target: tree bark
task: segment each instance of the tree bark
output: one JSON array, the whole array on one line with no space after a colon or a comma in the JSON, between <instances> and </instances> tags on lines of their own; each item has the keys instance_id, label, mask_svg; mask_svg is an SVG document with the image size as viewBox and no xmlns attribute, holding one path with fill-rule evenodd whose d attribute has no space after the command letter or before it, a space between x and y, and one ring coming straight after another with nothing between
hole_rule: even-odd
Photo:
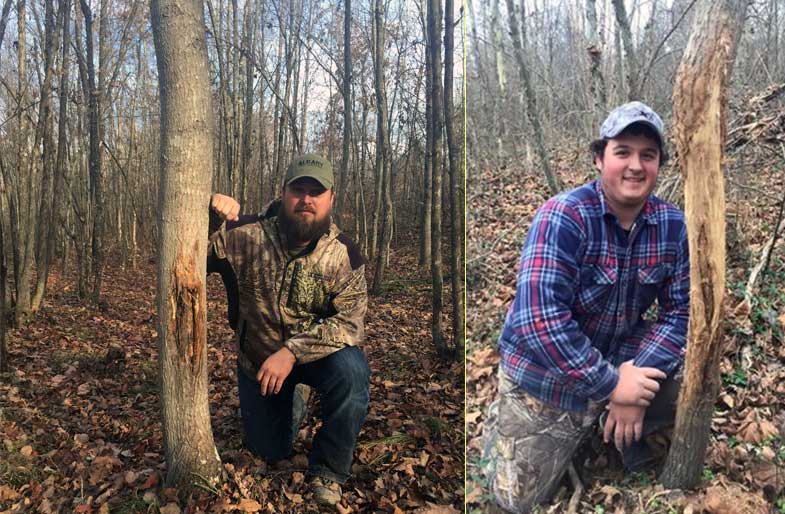
<instances>
[{"instance_id":1,"label":"tree bark","mask_svg":"<svg viewBox=\"0 0 785 514\"><path fill-rule=\"evenodd\" d=\"M59 189L52 189L57 180L51 176L57 173L52 153L55 147L52 132L52 83L54 72L54 53L56 49L56 41L59 37L59 32L62 28L62 10L68 8L68 0L60 3L56 22L52 0L47 0L45 9L45 48L44 81L42 87L36 141L43 141L41 158L43 174L42 178L40 210L37 233L37 278L36 289L32 299L32 310L37 312L44 297L49 272L50 256L54 245L52 230L53 226L52 219L53 210L59 194L52 195Z\"/></svg>"},{"instance_id":2,"label":"tree bark","mask_svg":"<svg viewBox=\"0 0 785 514\"><path fill-rule=\"evenodd\" d=\"M442 153L443 137L442 104L441 13L441 0L428 0L427 18L428 22L428 32L427 36L431 58L431 93L429 97L431 101L431 127L432 132L431 147L432 198L431 237L432 316L432 339L437 352L444 358L448 353L444 339L442 318L443 312L443 290L441 232L442 218Z\"/></svg>"},{"instance_id":3,"label":"tree bark","mask_svg":"<svg viewBox=\"0 0 785 514\"><path fill-rule=\"evenodd\" d=\"M447 143L449 151L450 205L451 233L451 292L453 307L453 357L463 361L464 331L463 260L462 251L464 247L463 198L462 192L463 176L459 159L461 146L458 142L453 124L454 113L453 98L454 31L454 7L453 0L446 0L445 4L444 67L444 102Z\"/></svg>"},{"instance_id":4,"label":"tree bark","mask_svg":"<svg viewBox=\"0 0 785 514\"><path fill-rule=\"evenodd\" d=\"M344 0L344 28L343 41L344 47L343 72L343 83L342 87L344 107L343 118L343 129L342 156L337 206L336 213L340 222L343 215L343 210L348 187L348 178L349 156L352 133L352 84L351 33L351 0Z\"/></svg>"},{"instance_id":5,"label":"tree bark","mask_svg":"<svg viewBox=\"0 0 785 514\"><path fill-rule=\"evenodd\" d=\"M19 0L17 4L17 54L19 75L17 92L18 104L17 124L18 128L17 141L17 156L15 184L16 188L12 185L12 195L16 191L16 204L11 206L12 233L16 235L14 247L14 274L16 289L15 323L19 327L31 312L31 287L34 253L35 216L37 211L35 207L33 178L36 173L35 160L30 159L31 152L29 142L29 120L26 112L29 100L27 71L26 12L26 0Z\"/></svg>"},{"instance_id":6,"label":"tree bark","mask_svg":"<svg viewBox=\"0 0 785 514\"><path fill-rule=\"evenodd\" d=\"M637 72L638 68L635 49L633 43L630 24L626 10L624 0L612 0L619 30L624 50L626 62L627 96L627 101L639 100L640 94L636 80Z\"/></svg>"},{"instance_id":7,"label":"tree bark","mask_svg":"<svg viewBox=\"0 0 785 514\"><path fill-rule=\"evenodd\" d=\"M376 165L377 173L381 173L381 211L382 221L378 247L375 252L376 258L376 266L371 290L372 294L380 294L385 270L389 253L389 247L392 231L392 208L391 190L392 186L391 175L392 170L390 161L391 157L388 124L388 111L386 90L384 80L385 53L384 48L385 29L384 24L384 9L382 0L375 0L374 14L375 26L374 36L375 52L376 57L374 70L377 110L377 134Z\"/></svg>"},{"instance_id":8,"label":"tree bark","mask_svg":"<svg viewBox=\"0 0 785 514\"><path fill-rule=\"evenodd\" d=\"M4 241L3 219L0 216L0 372L4 372L9 371L6 338L6 289L7 279L6 256ZM5 184L2 176L0 176L0 212L4 212L4 207L3 196Z\"/></svg>"},{"instance_id":9,"label":"tree bark","mask_svg":"<svg viewBox=\"0 0 785 514\"><path fill-rule=\"evenodd\" d=\"M535 137L535 148L539 158L542 169L552 194L558 194L562 188L561 182L556 174L551 169L548 152L545 146L544 137L537 107L537 103L532 85L528 67L525 61L524 47L526 43L525 38L521 37L519 28L516 19L514 0L507 0L509 19L509 25L521 82L523 83L526 100L526 114ZM521 19L525 20L524 4L521 2Z\"/></svg>"},{"instance_id":10,"label":"tree bark","mask_svg":"<svg viewBox=\"0 0 785 514\"><path fill-rule=\"evenodd\" d=\"M597 23L596 4L596 0L586 0L586 15L589 27L589 46L587 50L589 55L590 65L590 91L592 102L592 120L591 133L596 135L599 131L599 127L606 114L607 102L607 95L604 77L601 70L602 52L599 41Z\"/></svg>"},{"instance_id":11,"label":"tree bark","mask_svg":"<svg viewBox=\"0 0 785 514\"><path fill-rule=\"evenodd\" d=\"M688 45L681 62L674 89L675 137L680 166L684 176L685 202L690 252L690 315L684 379L679 397L673 442L660 479L666 487L683 489L695 486L701 479L715 399L719 388L719 366L723 334L723 302L725 290L725 197L722 165L724 144L726 137L727 91L748 0L701 0Z\"/></svg>"},{"instance_id":12,"label":"tree bark","mask_svg":"<svg viewBox=\"0 0 785 514\"><path fill-rule=\"evenodd\" d=\"M2 48L2 43L4 38L5 30L6 29L10 11L14 0L4 0L2 12L0 15L0 48Z\"/></svg>"},{"instance_id":13,"label":"tree bark","mask_svg":"<svg viewBox=\"0 0 785 514\"><path fill-rule=\"evenodd\" d=\"M158 68L161 105L160 159L161 173L159 199L158 285L157 304L159 344L159 360L164 442L168 485L188 489L201 479L214 486L221 479L221 462L213 441L208 404L205 277L206 273L206 236L208 229L207 207L210 199L212 154L212 110L202 0L151 0L151 16Z\"/></svg>"},{"instance_id":14,"label":"tree bark","mask_svg":"<svg viewBox=\"0 0 785 514\"><path fill-rule=\"evenodd\" d=\"M103 196L100 141L101 135L101 88L96 83L96 75L94 55L93 22L93 14L87 0L80 0L81 9L85 20L86 52L85 60L87 71L87 84L84 93L88 104L89 122L89 160L90 192L91 204L94 210L92 229L91 251L93 278L91 294L91 301L96 305L99 301L102 276L103 258ZM103 44L101 31L99 27L99 55ZM104 24L104 16L101 17L100 24ZM105 62L101 61L100 67L104 66Z\"/></svg>"},{"instance_id":15,"label":"tree bark","mask_svg":"<svg viewBox=\"0 0 785 514\"><path fill-rule=\"evenodd\" d=\"M504 61L503 30L501 25L500 0L492 0L491 27L495 57L495 65L498 88L500 96L504 96L506 84L506 73Z\"/></svg>"},{"instance_id":16,"label":"tree bark","mask_svg":"<svg viewBox=\"0 0 785 514\"><path fill-rule=\"evenodd\" d=\"M247 205L247 183L252 150L251 143L253 105L254 101L254 81L253 64L250 54L253 52L256 14L256 2L248 1L245 6L245 17L243 42L245 57L245 88L243 104L243 121L241 151L241 161L239 185L239 200L241 205Z\"/></svg>"},{"instance_id":17,"label":"tree bark","mask_svg":"<svg viewBox=\"0 0 785 514\"><path fill-rule=\"evenodd\" d=\"M425 110L425 133L426 137L425 156L423 170L423 185L421 205L421 220L419 265L424 269L431 266L432 235L431 231L433 207L432 168L433 129L432 122L432 115L433 101L428 99L433 89L432 82L433 78L431 71L432 67L430 47L427 46L425 54L426 95ZM427 21L423 19L423 33L428 34Z\"/></svg>"}]
</instances>

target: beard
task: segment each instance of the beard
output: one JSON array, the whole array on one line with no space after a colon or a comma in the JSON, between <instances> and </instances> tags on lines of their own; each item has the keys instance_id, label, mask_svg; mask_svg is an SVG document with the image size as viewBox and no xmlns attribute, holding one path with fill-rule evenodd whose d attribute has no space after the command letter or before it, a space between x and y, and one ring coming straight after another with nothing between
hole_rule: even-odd
<instances>
[{"instance_id":1,"label":"beard","mask_svg":"<svg viewBox=\"0 0 785 514\"><path fill-rule=\"evenodd\" d=\"M287 241L298 243L306 243L315 239L328 232L331 224L331 210L322 218L316 218L308 220L296 215L290 216L282 206L278 213L279 223Z\"/></svg>"}]
</instances>

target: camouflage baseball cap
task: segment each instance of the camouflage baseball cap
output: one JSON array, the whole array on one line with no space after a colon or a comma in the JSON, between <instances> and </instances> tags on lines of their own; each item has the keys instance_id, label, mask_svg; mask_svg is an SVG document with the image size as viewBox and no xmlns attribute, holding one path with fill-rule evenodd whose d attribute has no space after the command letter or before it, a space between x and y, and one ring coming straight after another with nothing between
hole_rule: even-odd
<instances>
[{"instance_id":1,"label":"camouflage baseball cap","mask_svg":"<svg viewBox=\"0 0 785 514\"><path fill-rule=\"evenodd\" d=\"M305 154L294 158L290 164L285 175L284 186L292 181L300 178L307 177L315 179L326 189L331 189L334 183L334 179L332 166L330 162L322 156L315 154Z\"/></svg>"},{"instance_id":2,"label":"camouflage baseball cap","mask_svg":"<svg viewBox=\"0 0 785 514\"><path fill-rule=\"evenodd\" d=\"M616 137L625 129L633 123L642 123L647 125L653 129L659 139L660 146L664 146L664 128L662 120L659 115L644 103L638 101L634 101L622 105L613 110L608 116L603 123L600 130L600 137L604 139L610 139Z\"/></svg>"}]
</instances>

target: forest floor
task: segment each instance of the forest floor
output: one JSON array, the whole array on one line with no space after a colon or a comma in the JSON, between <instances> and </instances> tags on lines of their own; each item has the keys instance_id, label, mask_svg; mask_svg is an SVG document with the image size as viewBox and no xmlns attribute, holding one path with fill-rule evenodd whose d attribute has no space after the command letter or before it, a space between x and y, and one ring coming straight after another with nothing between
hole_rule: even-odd
<instances>
[{"instance_id":1,"label":"forest floor","mask_svg":"<svg viewBox=\"0 0 785 514\"><path fill-rule=\"evenodd\" d=\"M657 483L655 471L624 476L616 450L603 444L601 435L594 436L575 466L585 486L576 513L639 513L660 514L709 512L715 514L785 513L785 415L782 410L785 403L785 246L781 243L773 253L767 275L760 282L750 314L737 310L749 274L771 233L785 186L785 178L780 167L752 167L756 171L748 177L732 176L734 184L744 182L745 190L729 184L727 297L724 350L720 368L722 385L715 407L709 446L699 487L687 491L667 490ZM486 409L496 396L498 357L496 346L504 317L514 295L520 250L529 224L537 208L549 197L544 178L522 170L491 165L468 170L467 296L467 495L468 513L497 512L481 472L481 436ZM570 189L597 177L586 150L556 159L558 171ZM550 503L539 507L538 513L566 512L574 490L566 478Z\"/></svg>"},{"instance_id":2,"label":"forest floor","mask_svg":"<svg viewBox=\"0 0 785 514\"><path fill-rule=\"evenodd\" d=\"M225 480L213 492L198 492L186 501L161 484L165 475L159 396L155 310L156 271L154 264L143 264L136 272L107 265L104 277L105 310L93 309L77 299L73 276L51 275L47 302L30 323L9 333L10 371L0 376L0 513L32 512L129 513L318 512L306 484L307 453L319 422L313 400L297 438L292 459L272 469L243 448L233 335L226 321L226 294L217 274L208 278L209 394L214 438L226 472ZM371 297L366 322L367 339L364 348L372 371L369 414L359 436L352 479L345 485L339 512L383 512L462 513L464 502L464 364L439 361L430 343L430 273L418 271L415 257L403 250L394 252L382 296Z\"/></svg>"}]
</instances>

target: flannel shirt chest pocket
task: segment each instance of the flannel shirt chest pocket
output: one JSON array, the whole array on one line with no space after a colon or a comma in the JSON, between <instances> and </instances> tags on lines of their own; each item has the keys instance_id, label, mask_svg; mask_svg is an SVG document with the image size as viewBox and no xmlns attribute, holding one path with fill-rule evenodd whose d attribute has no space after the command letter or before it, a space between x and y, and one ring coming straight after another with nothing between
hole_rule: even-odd
<instances>
[{"instance_id":1,"label":"flannel shirt chest pocket","mask_svg":"<svg viewBox=\"0 0 785 514\"><path fill-rule=\"evenodd\" d=\"M642 266L637 269L636 292L634 296L635 308L641 312L647 310L652 304L665 285L665 283L672 274L672 266L668 264L659 264L652 266Z\"/></svg>"},{"instance_id":2,"label":"flannel shirt chest pocket","mask_svg":"<svg viewBox=\"0 0 785 514\"><path fill-rule=\"evenodd\" d=\"M612 299L618 280L618 272L614 267L600 264L593 264L582 267L580 273L580 287L576 297L576 307L579 314L590 313L598 313L604 311L609 303Z\"/></svg>"}]
</instances>

